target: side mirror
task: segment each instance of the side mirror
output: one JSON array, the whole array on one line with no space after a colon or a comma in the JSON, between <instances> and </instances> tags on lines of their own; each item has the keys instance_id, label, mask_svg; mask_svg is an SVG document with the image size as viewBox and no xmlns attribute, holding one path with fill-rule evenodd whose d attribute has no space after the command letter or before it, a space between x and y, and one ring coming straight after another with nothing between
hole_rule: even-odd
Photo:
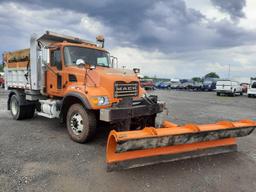
<instances>
[{"instance_id":1,"label":"side mirror","mask_svg":"<svg viewBox=\"0 0 256 192\"><path fill-rule=\"evenodd\" d=\"M81 65L85 65L86 64L84 60L82 59L77 59L76 61L76 65L79 65L77 66Z\"/></svg>"},{"instance_id":2,"label":"side mirror","mask_svg":"<svg viewBox=\"0 0 256 192\"><path fill-rule=\"evenodd\" d=\"M140 69L138 68L133 68L134 73L136 74L140 73Z\"/></svg>"}]
</instances>

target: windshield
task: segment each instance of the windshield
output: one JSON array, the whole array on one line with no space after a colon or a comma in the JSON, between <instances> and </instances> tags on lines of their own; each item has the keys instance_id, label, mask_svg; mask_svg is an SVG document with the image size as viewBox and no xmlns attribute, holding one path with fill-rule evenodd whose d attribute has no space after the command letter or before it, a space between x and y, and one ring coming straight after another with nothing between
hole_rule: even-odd
<instances>
[{"instance_id":1,"label":"windshield","mask_svg":"<svg viewBox=\"0 0 256 192\"><path fill-rule=\"evenodd\" d=\"M211 81L205 81L202 83L207 84L211 84L213 82Z\"/></svg>"},{"instance_id":2,"label":"windshield","mask_svg":"<svg viewBox=\"0 0 256 192\"><path fill-rule=\"evenodd\" d=\"M77 58L78 59L83 59L85 62L86 63L97 66L109 67L110 65L109 53L103 51L92 49L82 47L70 46L66 46L64 49L64 53L65 65L76 65Z\"/></svg>"},{"instance_id":3,"label":"windshield","mask_svg":"<svg viewBox=\"0 0 256 192\"><path fill-rule=\"evenodd\" d=\"M232 82L230 81L217 81L217 85L231 85ZM234 83L234 82L233 81L233 83Z\"/></svg>"}]
</instances>

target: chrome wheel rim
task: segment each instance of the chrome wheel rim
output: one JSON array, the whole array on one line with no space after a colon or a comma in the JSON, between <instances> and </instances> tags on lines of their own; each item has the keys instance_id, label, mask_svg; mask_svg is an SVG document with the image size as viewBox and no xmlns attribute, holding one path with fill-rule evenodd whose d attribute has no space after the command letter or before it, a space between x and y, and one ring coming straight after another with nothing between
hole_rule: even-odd
<instances>
[{"instance_id":1,"label":"chrome wheel rim","mask_svg":"<svg viewBox=\"0 0 256 192\"><path fill-rule=\"evenodd\" d=\"M18 104L16 100L14 99L12 99L11 102L11 111L14 116L17 115L18 111Z\"/></svg>"},{"instance_id":2,"label":"chrome wheel rim","mask_svg":"<svg viewBox=\"0 0 256 192\"><path fill-rule=\"evenodd\" d=\"M72 130L75 135L78 135L82 133L84 129L83 120L82 116L78 113L76 113L72 115L70 121L70 126Z\"/></svg>"}]
</instances>

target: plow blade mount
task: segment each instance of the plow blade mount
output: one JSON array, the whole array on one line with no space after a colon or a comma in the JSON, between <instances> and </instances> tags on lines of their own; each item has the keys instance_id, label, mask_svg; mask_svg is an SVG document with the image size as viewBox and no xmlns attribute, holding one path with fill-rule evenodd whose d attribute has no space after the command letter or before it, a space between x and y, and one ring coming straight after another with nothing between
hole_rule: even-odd
<instances>
[{"instance_id":1,"label":"plow blade mount","mask_svg":"<svg viewBox=\"0 0 256 192\"><path fill-rule=\"evenodd\" d=\"M111 131L108 138L107 149L106 153L107 167L107 171L113 171L138 167L160 163L174 161L178 160L223 153L232 152L237 150L236 137L241 137L246 136L252 133L256 126L256 122L251 120L242 120L237 122L223 121L212 124L199 125L193 124L188 124L183 126L179 126L168 121L165 121L162 128L147 127L142 130L119 132Z\"/></svg>"}]
</instances>

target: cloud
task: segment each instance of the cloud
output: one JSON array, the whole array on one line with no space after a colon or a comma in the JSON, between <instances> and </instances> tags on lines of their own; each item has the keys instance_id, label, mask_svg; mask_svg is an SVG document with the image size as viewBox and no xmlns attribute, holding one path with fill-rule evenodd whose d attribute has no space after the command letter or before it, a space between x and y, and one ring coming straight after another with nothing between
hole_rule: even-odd
<instances>
[{"instance_id":1,"label":"cloud","mask_svg":"<svg viewBox=\"0 0 256 192\"><path fill-rule=\"evenodd\" d=\"M142 49L127 47L117 47L113 49L112 48L111 53L114 55L118 57L119 64L119 67L125 66L125 67L130 69L135 68L140 68L143 75L144 74L145 74L153 76L162 76L166 77L175 76L177 73L177 66L180 62L180 61L158 51L151 52L140 50Z\"/></svg>"},{"instance_id":2,"label":"cloud","mask_svg":"<svg viewBox=\"0 0 256 192\"><path fill-rule=\"evenodd\" d=\"M59 30L61 25L62 28L77 32L78 30L73 28L77 23L77 19L73 17L76 15L79 19L83 17L81 25L86 24L89 26L83 27L84 33L104 33L112 42L116 42L120 46L138 47L139 48L152 51L157 50L167 53L170 52L180 52L193 50L210 49L220 47L225 47L236 46L243 44L254 43L256 38L252 32L238 26L232 22L227 20L216 21L205 17L200 11L187 7L185 1L181 0L171 0L155 1L151 0L143 1L132 0L128 1L117 1L113 0L93 1L92 0L86 1L81 0L73 1L66 0L60 1L54 0L50 1L28 0L21 1L13 0L14 4L22 8L16 11L20 13L22 9L27 11L31 14L39 10L45 13L57 10L59 15L48 17L40 19L40 23L44 21L48 21L50 27L54 22ZM221 3L217 0L213 0L214 5L221 7L227 11L229 10L233 17L237 16L242 16L242 11L243 3L237 3L242 1L236 1L232 0L233 3ZM236 38L232 42L231 38L234 34ZM68 25L64 26L67 20L69 21ZM236 14L234 10L241 12ZM10 1L4 0L5 4ZM45 22L42 26L47 26Z\"/></svg>"},{"instance_id":3,"label":"cloud","mask_svg":"<svg viewBox=\"0 0 256 192\"><path fill-rule=\"evenodd\" d=\"M167 54L157 51L151 52L147 51L143 51L137 48L123 47L117 47L110 51L119 58L119 66L125 66L128 68L132 68L137 67L141 68L142 73L147 75L160 77L173 78L173 77L180 78L191 78L195 76L203 76L208 73L213 71L218 73L221 77L226 78L228 77L228 69L229 63L231 66L231 77L246 77L255 76L256 67L254 63L256 63L255 53L256 51L256 47L254 44L249 46L245 45L241 46L232 48L228 48L224 50L220 49L214 49L197 51L193 51L177 53L173 53Z\"/></svg>"},{"instance_id":4,"label":"cloud","mask_svg":"<svg viewBox=\"0 0 256 192\"><path fill-rule=\"evenodd\" d=\"M243 9L246 5L246 0L211 0L211 1L213 4L215 6L221 11L229 14L232 20L236 21L240 19L245 17L245 12L244 14Z\"/></svg>"},{"instance_id":5,"label":"cloud","mask_svg":"<svg viewBox=\"0 0 256 192\"><path fill-rule=\"evenodd\" d=\"M132 0L128 1L106 0L99 1L87 0L88 1L80 0L72 1L66 0L60 1L54 0L50 1L30 0L22 0L24 1L13 0L9 1L3 0L0 3L0 26L1 30L0 43L0 52L28 47L30 33L41 33L47 30L51 30L60 33L77 36L89 40L94 40L96 35L100 34L104 34L106 38L106 46L114 55L119 57L120 65L125 65L130 68L139 66L144 74L168 77L185 77L202 76L213 69L225 77L225 67L230 62L236 72L239 68L246 75L251 75L251 71L255 62L254 56L256 52L244 52L243 49L254 50L254 46L256 39L255 29L242 28L237 21L239 17L245 19L243 9L246 3L240 3L236 1L231 5L224 5L226 1L218 2L220 1L212 0L212 4L208 2L208 9L219 10L229 14L232 19L225 17L217 20L212 17L208 17L202 12L194 7L190 9L183 0L170 0L155 1L151 0L143 1ZM240 73L234 72L234 76Z\"/></svg>"},{"instance_id":6,"label":"cloud","mask_svg":"<svg viewBox=\"0 0 256 192\"><path fill-rule=\"evenodd\" d=\"M85 13L76 13L72 11L60 9L61 8L49 9L44 9L39 7L32 9L29 7L15 3L2 3L0 6L0 22L1 34L0 38L1 46L1 51L6 51L14 49L20 49L29 46L29 38L32 33L36 33L41 34L47 30L57 32L62 34L66 34L78 36L86 39L90 39L94 40L96 35L102 33L108 35L111 30L100 22L89 16ZM12 12L12 14L8 13Z\"/></svg>"}]
</instances>

